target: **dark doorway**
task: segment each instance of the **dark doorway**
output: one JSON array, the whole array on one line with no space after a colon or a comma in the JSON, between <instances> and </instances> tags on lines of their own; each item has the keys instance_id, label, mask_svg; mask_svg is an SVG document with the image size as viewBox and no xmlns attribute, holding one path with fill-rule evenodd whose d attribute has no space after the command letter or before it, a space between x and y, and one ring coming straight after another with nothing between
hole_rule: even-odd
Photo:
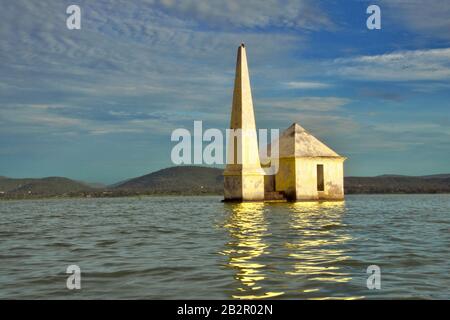
<instances>
[{"instance_id":1,"label":"dark doorway","mask_svg":"<svg viewBox=\"0 0 450 320\"><path fill-rule=\"evenodd\" d=\"M320 191L324 191L324 167L322 164L318 164L317 167L317 190Z\"/></svg>"}]
</instances>

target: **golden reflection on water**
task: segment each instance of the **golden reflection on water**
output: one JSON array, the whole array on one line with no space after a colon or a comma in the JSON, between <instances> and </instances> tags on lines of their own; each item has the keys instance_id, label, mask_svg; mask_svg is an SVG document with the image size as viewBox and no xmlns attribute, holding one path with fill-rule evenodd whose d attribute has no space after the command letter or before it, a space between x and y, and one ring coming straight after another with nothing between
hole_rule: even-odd
<instances>
[{"instance_id":1,"label":"golden reflection on water","mask_svg":"<svg viewBox=\"0 0 450 320\"><path fill-rule=\"evenodd\" d=\"M325 281L339 283L347 282L351 280L350 274L343 272L338 265L342 262L351 258L344 249L340 249L342 244L352 239L349 235L337 233L337 230L342 227L342 217L345 208L343 202L300 202L290 204L291 216L290 223L290 227L295 230L298 237L286 243L286 247L290 249L289 257L293 258L293 269L285 274L294 275L303 275L308 276L308 280Z\"/></svg>"},{"instance_id":2,"label":"golden reflection on water","mask_svg":"<svg viewBox=\"0 0 450 320\"><path fill-rule=\"evenodd\" d=\"M264 216L264 203L238 203L231 206L232 211L228 220L225 225L229 232L232 239L221 253L229 257L229 266L236 270L236 279L240 282L240 286L236 289L241 293L232 296L233 298L248 299L257 299L274 297L283 294L283 292L265 292L258 282L265 279L267 275L263 272L266 265L255 261L255 259L265 254L269 254L268 245L263 241L265 236L267 236L267 223Z\"/></svg>"},{"instance_id":3,"label":"golden reflection on water","mask_svg":"<svg viewBox=\"0 0 450 320\"><path fill-rule=\"evenodd\" d=\"M342 269L347 260L351 259L347 249L343 245L353 238L342 230L344 226L342 220L345 210L345 202L298 202L278 204L250 203L229 204L231 211L224 226L228 230L231 239L220 253L229 257L228 266L236 271L235 278L239 283L233 298L246 299L254 299L269 298L284 295L289 290L289 297L321 299L334 299L326 295L322 296L321 292L325 286L333 286L342 285L352 280L351 275ZM288 232L280 236L286 238L281 242L272 240L269 230L270 226L268 220L283 224L273 230L279 232ZM340 295L339 299L352 299L363 298L354 296L346 297ZM268 272L268 267L265 261L270 261L272 272ZM278 272L273 272L274 267Z\"/></svg>"}]
</instances>

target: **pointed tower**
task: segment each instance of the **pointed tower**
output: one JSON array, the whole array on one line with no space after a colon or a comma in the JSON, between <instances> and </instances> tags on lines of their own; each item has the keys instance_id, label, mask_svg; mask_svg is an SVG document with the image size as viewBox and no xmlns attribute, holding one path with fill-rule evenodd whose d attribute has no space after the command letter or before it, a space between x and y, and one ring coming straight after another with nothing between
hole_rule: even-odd
<instances>
[{"instance_id":1,"label":"pointed tower","mask_svg":"<svg viewBox=\"0 0 450 320\"><path fill-rule=\"evenodd\" d=\"M227 164L224 174L224 196L225 200L243 201L260 201L264 200L264 172L260 165L255 121L248 68L245 47L243 43L238 49L236 67L230 127L230 132L227 138L228 143L227 156Z\"/></svg>"}]
</instances>

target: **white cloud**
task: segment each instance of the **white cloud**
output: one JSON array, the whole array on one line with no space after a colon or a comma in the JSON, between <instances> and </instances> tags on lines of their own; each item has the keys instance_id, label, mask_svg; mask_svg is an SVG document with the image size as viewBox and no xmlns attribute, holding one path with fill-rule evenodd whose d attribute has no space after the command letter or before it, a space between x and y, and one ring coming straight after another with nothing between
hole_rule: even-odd
<instances>
[{"instance_id":1,"label":"white cloud","mask_svg":"<svg viewBox=\"0 0 450 320\"><path fill-rule=\"evenodd\" d=\"M450 129L446 126L440 125L436 123L418 122L411 123L387 123L374 125L372 129L383 132L396 134L403 133L412 133L424 135L425 134L437 134L446 135L446 136L450 135Z\"/></svg>"},{"instance_id":2,"label":"white cloud","mask_svg":"<svg viewBox=\"0 0 450 320\"><path fill-rule=\"evenodd\" d=\"M389 24L400 24L406 29L430 38L450 39L450 1L434 0L382 0L381 5L383 16L389 17Z\"/></svg>"},{"instance_id":3,"label":"white cloud","mask_svg":"<svg viewBox=\"0 0 450 320\"><path fill-rule=\"evenodd\" d=\"M421 80L441 80L450 79L450 48L444 48L441 49L401 51L378 55L335 59L331 64L324 66L332 74L337 74L343 77L365 80L402 81Z\"/></svg>"},{"instance_id":4,"label":"white cloud","mask_svg":"<svg viewBox=\"0 0 450 320\"><path fill-rule=\"evenodd\" d=\"M244 1L236 0L210 0L206 1L190 0L174 1L163 0L159 1L164 9L173 14L193 16L196 20L214 27L247 27L251 28L272 26L294 28L315 29L332 28L333 24L327 15L321 10L316 2L309 0L288 0L281 2L277 0L248 0Z\"/></svg>"},{"instance_id":5,"label":"white cloud","mask_svg":"<svg viewBox=\"0 0 450 320\"><path fill-rule=\"evenodd\" d=\"M279 32L263 33L248 29L221 28L212 30L197 27L201 20L193 21L187 14L180 11L178 16L160 11L153 1L144 1L139 4L127 1L80 1L83 22L81 31L68 31L65 26L64 15L65 9L64 4L58 2L47 4L17 0L14 4L6 6L0 13L0 109L5 109L8 104L22 104L30 106L29 110L6 111L1 114L8 126L3 126L1 130L37 132L69 132L104 134L116 132L130 132L150 130L161 133L171 127L178 127L180 122L202 119L221 125L227 122L237 46L243 41L247 44L252 75L259 73L257 66L277 65L279 56L284 56L303 41L301 36ZM130 123L130 117L105 116L110 110L134 114L157 112L161 110L171 115L171 122L159 121ZM65 112L55 112L53 103L66 106ZM16 19L26 14L27 19ZM265 6L254 3L258 9Z\"/></svg>"},{"instance_id":6,"label":"white cloud","mask_svg":"<svg viewBox=\"0 0 450 320\"><path fill-rule=\"evenodd\" d=\"M152 2L146 1L140 4L124 1L109 3L104 1L81 3L84 22L81 31L67 31L61 15L65 8L62 4L42 6L35 2L18 1L13 5L8 6L1 12L0 27L1 42L0 47L0 95L19 91L30 93L56 91L61 99L66 95L76 95L80 98L96 96L153 96L148 102L157 102L161 96L170 97L177 95L189 99L208 88L208 92L216 94L218 86L222 89L231 82L236 49L241 41L246 42L251 60L251 70L256 63L272 64L303 41L301 36L277 32L264 33L248 30L209 30L197 27L185 16L176 17L162 13ZM30 19L18 19L14 17L27 15ZM210 102L218 99L210 95ZM174 2L175 6L183 5Z\"/></svg>"},{"instance_id":7,"label":"white cloud","mask_svg":"<svg viewBox=\"0 0 450 320\"><path fill-rule=\"evenodd\" d=\"M49 111L51 107L46 105L36 105L32 104L30 105L19 105L0 108L0 115L4 123L5 128L7 123L17 126L31 126L34 130L40 127L49 128L47 127L58 128L62 128L72 126L79 126L83 124L82 119L54 114Z\"/></svg>"},{"instance_id":8,"label":"white cloud","mask_svg":"<svg viewBox=\"0 0 450 320\"><path fill-rule=\"evenodd\" d=\"M16 132L31 134L68 134L73 135L82 133L95 135L123 133L141 133L150 132L153 134L163 134L168 135L171 131L171 126L177 126L173 121L165 120L163 126L160 119L149 119L142 116L143 119L130 119L126 117L112 122L73 115L65 115L59 114L62 108L70 111L71 107L67 107L47 105L31 104L29 105L9 105L0 107L0 132L6 133L10 134ZM121 111L112 113L112 115L125 115L128 113Z\"/></svg>"},{"instance_id":9,"label":"white cloud","mask_svg":"<svg viewBox=\"0 0 450 320\"><path fill-rule=\"evenodd\" d=\"M350 103L350 99L339 97L303 97L299 98L292 98L288 99L284 98L279 98L260 100L256 101L256 105L266 107L266 109L275 109L279 112L280 110L299 111L306 111L323 112L337 110L342 106L346 104Z\"/></svg>"},{"instance_id":10,"label":"white cloud","mask_svg":"<svg viewBox=\"0 0 450 320\"><path fill-rule=\"evenodd\" d=\"M332 85L326 83L320 82L316 82L298 81L294 81L290 82L286 82L285 85L286 86L290 89L321 89L328 88Z\"/></svg>"},{"instance_id":11,"label":"white cloud","mask_svg":"<svg viewBox=\"0 0 450 320\"><path fill-rule=\"evenodd\" d=\"M281 129L292 124L293 122L297 122L313 134L319 137L331 137L352 133L359 129L359 125L350 117L345 115L341 107L351 102L349 99L338 97L305 97L301 98L277 98L265 100L255 100L255 109L263 111L257 114L258 126L269 124L268 128L276 125Z\"/></svg>"}]
</instances>

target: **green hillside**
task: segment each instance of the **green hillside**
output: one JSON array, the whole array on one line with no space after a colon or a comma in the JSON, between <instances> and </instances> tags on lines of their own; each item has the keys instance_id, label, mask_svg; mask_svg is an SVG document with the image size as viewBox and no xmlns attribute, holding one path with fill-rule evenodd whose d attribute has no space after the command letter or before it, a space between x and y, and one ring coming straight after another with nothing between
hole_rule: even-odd
<instances>
[{"instance_id":1,"label":"green hillside","mask_svg":"<svg viewBox=\"0 0 450 320\"><path fill-rule=\"evenodd\" d=\"M90 192L95 189L84 184L64 177L49 177L37 179L23 179L3 178L0 179L0 194L5 197L12 198L35 197L44 197L51 196L76 194L82 192Z\"/></svg>"},{"instance_id":2,"label":"green hillside","mask_svg":"<svg viewBox=\"0 0 450 320\"><path fill-rule=\"evenodd\" d=\"M135 191L157 193L170 193L193 194L205 193L212 194L216 193L218 194L222 193L223 185L222 169L194 166L178 166L164 169L142 176L128 180L120 184L112 186L112 190Z\"/></svg>"}]
</instances>

